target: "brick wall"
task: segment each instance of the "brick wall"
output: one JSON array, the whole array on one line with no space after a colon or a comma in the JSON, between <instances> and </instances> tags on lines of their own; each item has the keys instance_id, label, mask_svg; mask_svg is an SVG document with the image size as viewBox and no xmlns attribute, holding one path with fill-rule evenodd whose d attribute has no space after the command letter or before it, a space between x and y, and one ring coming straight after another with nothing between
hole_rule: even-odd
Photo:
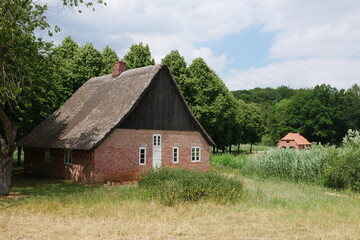
<instances>
[{"instance_id":1,"label":"brick wall","mask_svg":"<svg viewBox=\"0 0 360 240\"><path fill-rule=\"evenodd\" d=\"M280 149L284 147L287 148L288 148L292 147L298 150L305 148L303 147L305 146L296 144L296 142L292 140L287 140L289 141L283 140L281 140L278 145L279 150Z\"/></svg>"},{"instance_id":2,"label":"brick wall","mask_svg":"<svg viewBox=\"0 0 360 240\"><path fill-rule=\"evenodd\" d=\"M162 166L169 167L178 167L206 171L210 169L210 146L199 132L193 131L178 131L156 130L115 129L107 138L104 142L99 145L94 151L94 170L95 182L103 182L109 180L127 180L135 178L144 171L152 167L152 138L153 134L160 134L162 139ZM197 146L201 147L201 162L191 162L191 146ZM146 166L139 165L139 147L146 147ZM172 148L176 146L179 147L179 163L172 163Z\"/></svg>"},{"instance_id":3,"label":"brick wall","mask_svg":"<svg viewBox=\"0 0 360 240\"><path fill-rule=\"evenodd\" d=\"M162 166L171 168L178 167L206 171L210 169L210 146L199 132L192 131L143 130L125 129L115 129L94 151L76 150L72 150L73 162L72 166L64 163L64 149L51 149L51 162L45 162L45 149L31 148L24 148L25 158L25 170L27 173L51 177L55 177L90 183L97 182L104 182L108 180L128 180L133 179L146 170L152 168L152 140L153 134L160 134L162 139ZM197 146L201 147L201 162L191 162L191 146ZM146 165L139 165L139 147L146 147ZM173 163L172 156L172 150L175 146L179 148L179 159L178 163Z\"/></svg>"},{"instance_id":4,"label":"brick wall","mask_svg":"<svg viewBox=\"0 0 360 240\"><path fill-rule=\"evenodd\" d=\"M50 162L45 161L45 149L33 148L24 148L24 168L26 173L34 174L44 176L61 178L70 179L76 181L86 182L90 183L93 182L93 165L92 151L78 150L72 150L73 161L73 165L69 165L64 163L64 149L50 149L51 158Z\"/></svg>"}]
</instances>

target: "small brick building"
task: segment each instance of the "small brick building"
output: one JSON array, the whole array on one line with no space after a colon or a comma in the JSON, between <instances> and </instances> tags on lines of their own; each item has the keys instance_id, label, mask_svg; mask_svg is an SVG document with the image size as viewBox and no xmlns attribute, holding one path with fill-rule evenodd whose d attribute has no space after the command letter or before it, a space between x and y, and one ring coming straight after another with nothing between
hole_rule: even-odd
<instances>
[{"instance_id":1,"label":"small brick building","mask_svg":"<svg viewBox=\"0 0 360 240\"><path fill-rule=\"evenodd\" d=\"M300 150L311 146L311 143L304 137L298 133L289 133L279 141L277 145L279 149L292 148L297 149L295 150Z\"/></svg>"},{"instance_id":2,"label":"small brick building","mask_svg":"<svg viewBox=\"0 0 360 240\"><path fill-rule=\"evenodd\" d=\"M146 170L163 166L171 168L178 167L205 171L210 169L210 147L215 144L196 119L189 108L179 90L166 65L155 65L126 71L126 62L119 61L114 64L114 69L112 74L90 79L81 86L67 102L18 143L24 148L25 158L25 172L33 174L70 179L87 183L104 182L110 180L116 181L133 179Z\"/></svg>"}]
</instances>

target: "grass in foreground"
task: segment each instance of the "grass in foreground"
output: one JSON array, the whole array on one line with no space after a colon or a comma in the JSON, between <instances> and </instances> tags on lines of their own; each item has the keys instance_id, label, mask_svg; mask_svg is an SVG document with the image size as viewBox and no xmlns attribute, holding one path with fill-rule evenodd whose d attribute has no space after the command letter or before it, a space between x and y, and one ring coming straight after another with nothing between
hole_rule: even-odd
<instances>
[{"instance_id":1,"label":"grass in foreground","mask_svg":"<svg viewBox=\"0 0 360 240\"><path fill-rule=\"evenodd\" d=\"M20 197L0 201L7 204L0 206L0 239L184 239L359 239L360 219L360 196L350 192L337 192L318 186L280 181L258 180L244 177L234 172L221 170L221 174L228 175L241 180L244 184L245 193L243 200L233 205L220 205L212 201L202 201L195 203L183 203L170 208L156 201L146 201L141 198L142 190L136 185L125 185L111 186L101 185L91 186L56 180L15 176L12 192L18 192Z\"/></svg>"},{"instance_id":2,"label":"grass in foreground","mask_svg":"<svg viewBox=\"0 0 360 240\"><path fill-rule=\"evenodd\" d=\"M153 171L149 171L144 174L139 182L139 186L147 192L150 197L161 200L159 201L167 206L172 206L184 202L197 202L202 200L211 201L222 204L239 202L243 196L243 185L239 179L232 178L213 172L202 172L183 169L171 169L163 168Z\"/></svg>"}]
</instances>

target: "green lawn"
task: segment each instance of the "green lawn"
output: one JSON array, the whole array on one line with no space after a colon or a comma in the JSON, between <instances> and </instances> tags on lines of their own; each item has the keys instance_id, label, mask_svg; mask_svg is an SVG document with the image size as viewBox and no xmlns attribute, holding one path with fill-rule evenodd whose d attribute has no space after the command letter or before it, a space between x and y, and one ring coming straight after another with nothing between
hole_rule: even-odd
<instances>
[{"instance_id":1,"label":"green lawn","mask_svg":"<svg viewBox=\"0 0 360 240\"><path fill-rule=\"evenodd\" d=\"M115 186L97 185L86 185L60 180L24 176L19 173L14 176L13 181L12 195L7 198L0 198L0 239L359 239L360 233L360 195L353 192L338 192L318 186L281 181L263 180L243 177L238 171L221 168L213 169L231 177L239 178L244 182L245 196L239 203L226 205L217 204L213 202L185 203L171 207L167 207L154 200L150 201L145 198L141 189L136 185L119 185Z\"/></svg>"}]
</instances>

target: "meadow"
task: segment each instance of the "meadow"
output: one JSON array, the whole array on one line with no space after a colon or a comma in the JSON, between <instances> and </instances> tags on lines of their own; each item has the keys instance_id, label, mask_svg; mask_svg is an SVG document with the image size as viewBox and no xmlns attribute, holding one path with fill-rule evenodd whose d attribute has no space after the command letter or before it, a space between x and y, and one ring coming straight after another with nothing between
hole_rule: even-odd
<instances>
[{"instance_id":1,"label":"meadow","mask_svg":"<svg viewBox=\"0 0 360 240\"><path fill-rule=\"evenodd\" d=\"M15 172L11 196L0 199L0 239L360 239L360 194L350 190L338 191L313 184L252 176L245 176L238 169L221 164L212 156L212 172L243 183L243 190L239 201L221 202L205 199L194 202L186 201L169 207L157 198L150 198L140 185L87 185L61 180L24 176L19 171Z\"/></svg>"}]
</instances>

